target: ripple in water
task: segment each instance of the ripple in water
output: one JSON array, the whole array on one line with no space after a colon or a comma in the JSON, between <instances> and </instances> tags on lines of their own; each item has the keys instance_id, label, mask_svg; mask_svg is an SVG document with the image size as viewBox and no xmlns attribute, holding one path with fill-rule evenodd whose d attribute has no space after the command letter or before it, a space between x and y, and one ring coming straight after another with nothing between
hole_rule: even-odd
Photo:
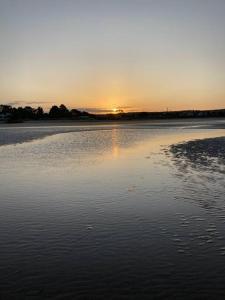
<instances>
[{"instance_id":1,"label":"ripple in water","mask_svg":"<svg viewBox=\"0 0 225 300\"><path fill-rule=\"evenodd\" d=\"M216 178L225 174L216 172L214 165L201 163L197 158L206 147L196 145L197 141L189 142L184 145L172 146L172 156L167 156L160 152L160 146L173 136L173 131L150 129L114 129L76 132L51 130L51 136L33 140L34 134L36 138L45 137L42 129L23 130L20 138L18 132L1 143L6 144L22 142L26 143L0 147L0 272L1 276L0 297L4 299L170 299L225 299L225 272L225 230L224 186ZM182 170L188 177L176 176L171 163L171 157L176 161L175 168L183 161L186 166ZM183 138L183 132L180 132L176 142ZM197 159L198 167L191 171ZM216 149L208 152L206 156L215 153ZM197 154L193 154L194 148Z\"/></svg>"}]
</instances>

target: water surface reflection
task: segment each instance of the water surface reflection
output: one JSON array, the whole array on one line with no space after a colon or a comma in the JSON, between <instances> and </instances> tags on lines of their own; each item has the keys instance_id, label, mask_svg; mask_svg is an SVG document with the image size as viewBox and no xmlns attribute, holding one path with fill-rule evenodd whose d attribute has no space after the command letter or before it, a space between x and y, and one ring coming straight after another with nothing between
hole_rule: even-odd
<instances>
[{"instance_id":1,"label":"water surface reflection","mask_svg":"<svg viewBox=\"0 0 225 300\"><path fill-rule=\"evenodd\" d=\"M1 243L0 252L1 291L3 299L33 298L38 299L140 299L182 299L187 298L224 299L225 269L225 231L224 180L216 180L224 174L213 173L214 180L209 180L207 170L184 171L179 170L170 155L165 155L164 148L169 149L169 145L184 141L224 135L223 130L184 130L180 128L173 129L114 128L103 130L59 133L19 144L0 146L0 239Z\"/></svg>"}]
</instances>

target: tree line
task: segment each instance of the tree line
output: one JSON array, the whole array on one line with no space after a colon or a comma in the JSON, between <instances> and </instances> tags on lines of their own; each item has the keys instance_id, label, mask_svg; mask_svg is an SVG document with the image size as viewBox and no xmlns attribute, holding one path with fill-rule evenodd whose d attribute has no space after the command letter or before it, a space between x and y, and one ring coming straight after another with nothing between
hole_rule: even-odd
<instances>
[{"instance_id":1,"label":"tree line","mask_svg":"<svg viewBox=\"0 0 225 300\"><path fill-rule=\"evenodd\" d=\"M57 119L73 119L86 118L90 118L91 116L92 115L87 112L83 111L76 110L78 109L73 109L69 110L64 104L59 105L61 106L53 105L49 111L50 112L44 112L43 108L41 107L34 108L30 106L20 107L16 108L9 105L0 105L0 114L5 117L8 121L13 121L34 120Z\"/></svg>"},{"instance_id":2,"label":"tree line","mask_svg":"<svg viewBox=\"0 0 225 300\"><path fill-rule=\"evenodd\" d=\"M34 108L30 106L20 107L16 108L9 105L0 105L0 120L8 122L20 122L28 120L62 120L64 119L71 120L134 120L164 119L189 118L196 118L219 117L225 117L225 109L209 110L195 110L175 111L153 112L123 112L103 114L91 114L85 111L81 111L76 109L69 109L63 104L59 105L61 106L53 105L49 111L50 112L44 112L43 108L41 107Z\"/></svg>"}]
</instances>

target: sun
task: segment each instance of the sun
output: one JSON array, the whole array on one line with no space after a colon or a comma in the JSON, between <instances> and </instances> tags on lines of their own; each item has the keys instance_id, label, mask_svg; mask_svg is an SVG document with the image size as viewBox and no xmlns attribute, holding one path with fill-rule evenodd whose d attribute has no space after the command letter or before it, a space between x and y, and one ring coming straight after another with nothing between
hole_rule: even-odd
<instances>
[{"instance_id":1,"label":"sun","mask_svg":"<svg viewBox=\"0 0 225 300\"><path fill-rule=\"evenodd\" d=\"M112 108L111 110L113 114L123 113L123 110L117 107L118 108Z\"/></svg>"}]
</instances>

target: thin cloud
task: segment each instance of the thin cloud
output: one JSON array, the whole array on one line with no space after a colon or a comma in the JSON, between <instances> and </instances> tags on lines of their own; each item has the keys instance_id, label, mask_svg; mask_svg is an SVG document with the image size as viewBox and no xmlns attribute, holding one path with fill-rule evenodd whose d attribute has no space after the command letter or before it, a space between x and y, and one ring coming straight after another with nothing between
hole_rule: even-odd
<instances>
[{"instance_id":1,"label":"thin cloud","mask_svg":"<svg viewBox=\"0 0 225 300\"><path fill-rule=\"evenodd\" d=\"M115 108L119 109L123 109L122 110L128 109L129 110L133 108L134 107L128 106L118 106Z\"/></svg>"},{"instance_id":2,"label":"thin cloud","mask_svg":"<svg viewBox=\"0 0 225 300\"><path fill-rule=\"evenodd\" d=\"M81 111L86 111L92 113L110 113L113 111L109 109L92 108L87 107L84 107L80 108L76 108Z\"/></svg>"},{"instance_id":3,"label":"thin cloud","mask_svg":"<svg viewBox=\"0 0 225 300\"><path fill-rule=\"evenodd\" d=\"M97 108L95 107L84 107L80 108L77 108L77 109L82 111L86 111L90 113L102 114L111 113L113 112L112 109ZM129 111L133 108L129 106L117 106L116 109L119 110L129 110Z\"/></svg>"},{"instance_id":4,"label":"thin cloud","mask_svg":"<svg viewBox=\"0 0 225 300\"><path fill-rule=\"evenodd\" d=\"M52 104L52 102L46 101L14 101L6 103L6 105L14 106L25 105L36 105L36 106L44 104Z\"/></svg>"}]
</instances>

